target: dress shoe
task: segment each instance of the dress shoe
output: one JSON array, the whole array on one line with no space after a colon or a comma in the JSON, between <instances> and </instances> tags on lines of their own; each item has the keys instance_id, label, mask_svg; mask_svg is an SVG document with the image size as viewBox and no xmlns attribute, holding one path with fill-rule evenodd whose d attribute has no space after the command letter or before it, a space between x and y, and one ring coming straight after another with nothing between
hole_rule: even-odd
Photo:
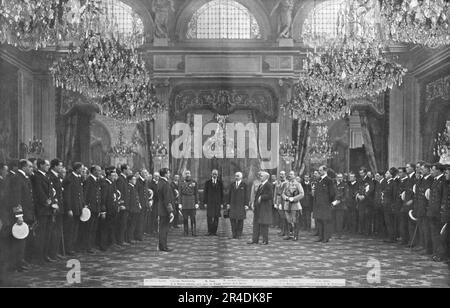
<instances>
[{"instance_id":1,"label":"dress shoe","mask_svg":"<svg viewBox=\"0 0 450 308\"><path fill-rule=\"evenodd\" d=\"M89 254L94 254L95 253L94 250L90 249L89 249L85 252Z\"/></svg>"},{"instance_id":2,"label":"dress shoe","mask_svg":"<svg viewBox=\"0 0 450 308\"><path fill-rule=\"evenodd\" d=\"M124 246L129 246L132 244L128 242L125 242L121 244Z\"/></svg>"},{"instance_id":3,"label":"dress shoe","mask_svg":"<svg viewBox=\"0 0 450 308\"><path fill-rule=\"evenodd\" d=\"M283 237L283 240L290 240L293 238L290 236L287 236Z\"/></svg>"},{"instance_id":4,"label":"dress shoe","mask_svg":"<svg viewBox=\"0 0 450 308\"><path fill-rule=\"evenodd\" d=\"M268 242L265 242L265 241L260 244L262 245L268 245Z\"/></svg>"},{"instance_id":5,"label":"dress shoe","mask_svg":"<svg viewBox=\"0 0 450 308\"><path fill-rule=\"evenodd\" d=\"M298 241L298 236L295 236L293 239L293 241Z\"/></svg>"},{"instance_id":6,"label":"dress shoe","mask_svg":"<svg viewBox=\"0 0 450 308\"><path fill-rule=\"evenodd\" d=\"M77 254L73 251L69 251L65 254L68 256L74 256Z\"/></svg>"},{"instance_id":7,"label":"dress shoe","mask_svg":"<svg viewBox=\"0 0 450 308\"><path fill-rule=\"evenodd\" d=\"M321 242L326 243L330 242L328 241L330 240L324 240Z\"/></svg>"},{"instance_id":8,"label":"dress shoe","mask_svg":"<svg viewBox=\"0 0 450 308\"><path fill-rule=\"evenodd\" d=\"M395 243L395 240L389 239L382 241L385 243Z\"/></svg>"},{"instance_id":9,"label":"dress shoe","mask_svg":"<svg viewBox=\"0 0 450 308\"><path fill-rule=\"evenodd\" d=\"M323 242L323 239L318 239L313 242Z\"/></svg>"},{"instance_id":10,"label":"dress shoe","mask_svg":"<svg viewBox=\"0 0 450 308\"><path fill-rule=\"evenodd\" d=\"M249 245L258 244L258 242L250 241L246 243Z\"/></svg>"},{"instance_id":11,"label":"dress shoe","mask_svg":"<svg viewBox=\"0 0 450 308\"><path fill-rule=\"evenodd\" d=\"M174 249L166 248L164 249L160 249L161 252L172 252L173 250Z\"/></svg>"}]
</instances>

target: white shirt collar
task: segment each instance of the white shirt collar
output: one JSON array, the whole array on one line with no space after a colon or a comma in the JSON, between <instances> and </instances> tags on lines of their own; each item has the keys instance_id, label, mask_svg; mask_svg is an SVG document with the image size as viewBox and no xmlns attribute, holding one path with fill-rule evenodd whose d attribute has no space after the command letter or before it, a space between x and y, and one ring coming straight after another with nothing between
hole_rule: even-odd
<instances>
[{"instance_id":1,"label":"white shirt collar","mask_svg":"<svg viewBox=\"0 0 450 308\"><path fill-rule=\"evenodd\" d=\"M412 178L415 174L415 172L411 172L413 173L409 174L409 177Z\"/></svg>"},{"instance_id":2,"label":"white shirt collar","mask_svg":"<svg viewBox=\"0 0 450 308\"><path fill-rule=\"evenodd\" d=\"M90 177L92 177L96 182L98 179L98 178L91 174L90 173Z\"/></svg>"},{"instance_id":3,"label":"white shirt collar","mask_svg":"<svg viewBox=\"0 0 450 308\"><path fill-rule=\"evenodd\" d=\"M323 180L326 176L327 178L327 174L323 174L325 175L321 176L321 180Z\"/></svg>"},{"instance_id":4,"label":"white shirt collar","mask_svg":"<svg viewBox=\"0 0 450 308\"><path fill-rule=\"evenodd\" d=\"M38 170L38 172L42 174L44 176L46 176L46 173L42 172L44 171Z\"/></svg>"},{"instance_id":5,"label":"white shirt collar","mask_svg":"<svg viewBox=\"0 0 450 308\"><path fill-rule=\"evenodd\" d=\"M59 176L57 172L55 172L52 168L51 171L52 172L54 176L58 177Z\"/></svg>"},{"instance_id":6,"label":"white shirt collar","mask_svg":"<svg viewBox=\"0 0 450 308\"><path fill-rule=\"evenodd\" d=\"M18 172L22 174L24 177L28 179L28 177L23 170L19 169L18 168Z\"/></svg>"},{"instance_id":7,"label":"white shirt collar","mask_svg":"<svg viewBox=\"0 0 450 308\"><path fill-rule=\"evenodd\" d=\"M74 172L72 172L73 175L78 178L81 178L81 175L77 174Z\"/></svg>"},{"instance_id":8,"label":"white shirt collar","mask_svg":"<svg viewBox=\"0 0 450 308\"><path fill-rule=\"evenodd\" d=\"M435 179L438 180L445 174L440 174L442 175L437 176Z\"/></svg>"},{"instance_id":9,"label":"white shirt collar","mask_svg":"<svg viewBox=\"0 0 450 308\"><path fill-rule=\"evenodd\" d=\"M139 177L141 180L141 181L145 182L145 180L140 174Z\"/></svg>"},{"instance_id":10,"label":"white shirt collar","mask_svg":"<svg viewBox=\"0 0 450 308\"><path fill-rule=\"evenodd\" d=\"M268 181L269 180L267 180L263 181L260 185L262 186L265 185Z\"/></svg>"},{"instance_id":11,"label":"white shirt collar","mask_svg":"<svg viewBox=\"0 0 450 308\"><path fill-rule=\"evenodd\" d=\"M429 175L424 176L424 179L428 179L431 175L432 174L427 174Z\"/></svg>"},{"instance_id":12,"label":"white shirt collar","mask_svg":"<svg viewBox=\"0 0 450 308\"><path fill-rule=\"evenodd\" d=\"M17 173L12 170L10 170L8 171L14 175Z\"/></svg>"},{"instance_id":13,"label":"white shirt collar","mask_svg":"<svg viewBox=\"0 0 450 308\"><path fill-rule=\"evenodd\" d=\"M165 177L160 177L160 179L162 179L166 181L167 183L168 181L169 180Z\"/></svg>"},{"instance_id":14,"label":"white shirt collar","mask_svg":"<svg viewBox=\"0 0 450 308\"><path fill-rule=\"evenodd\" d=\"M130 186L135 187L132 183L128 183Z\"/></svg>"},{"instance_id":15,"label":"white shirt collar","mask_svg":"<svg viewBox=\"0 0 450 308\"><path fill-rule=\"evenodd\" d=\"M112 181L111 181L107 178L104 179L110 184L112 184Z\"/></svg>"}]
</instances>

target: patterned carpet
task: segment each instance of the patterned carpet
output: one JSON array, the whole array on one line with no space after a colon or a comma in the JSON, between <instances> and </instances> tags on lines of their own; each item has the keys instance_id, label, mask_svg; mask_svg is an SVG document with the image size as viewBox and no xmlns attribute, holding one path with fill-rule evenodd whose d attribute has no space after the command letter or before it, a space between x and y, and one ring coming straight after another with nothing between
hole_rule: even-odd
<instances>
[{"instance_id":1,"label":"patterned carpet","mask_svg":"<svg viewBox=\"0 0 450 308\"><path fill-rule=\"evenodd\" d=\"M448 287L450 283L448 265L431 261L428 257L417 254L395 244L386 244L379 240L357 237L334 240L327 244L313 242L314 238L307 232L302 233L298 242L285 241L276 235L278 230L270 229L270 242L268 246L246 244L251 235L251 212L245 222L244 237L240 240L230 240L230 220L220 219L219 237L204 237L206 226L205 211L198 211L198 237L183 237L181 228L172 230L169 237L169 246L175 250L168 254L157 251L157 240L148 236L145 241L130 247L104 253L100 251L93 255L81 255L77 257L81 264L81 284L73 285L79 287L142 287L144 279L160 278L295 278L346 279L346 286L351 287ZM65 262L61 261L19 274L14 274L13 279L15 284L34 287L67 287L66 276L68 270ZM366 277L369 270L367 263L371 257L381 262L381 284L369 284Z\"/></svg>"}]
</instances>

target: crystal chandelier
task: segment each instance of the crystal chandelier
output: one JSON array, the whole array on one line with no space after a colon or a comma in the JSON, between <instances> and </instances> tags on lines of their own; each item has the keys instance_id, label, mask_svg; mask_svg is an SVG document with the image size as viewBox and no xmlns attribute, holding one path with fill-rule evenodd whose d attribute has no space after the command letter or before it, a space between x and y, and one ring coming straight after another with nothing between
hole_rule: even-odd
<instances>
[{"instance_id":1,"label":"crystal chandelier","mask_svg":"<svg viewBox=\"0 0 450 308\"><path fill-rule=\"evenodd\" d=\"M417 44L433 48L445 46L450 44L450 1L446 0L397 0L395 1L382 1L381 15L385 20L386 34L388 38L396 42Z\"/></svg>"},{"instance_id":2,"label":"crystal chandelier","mask_svg":"<svg viewBox=\"0 0 450 308\"><path fill-rule=\"evenodd\" d=\"M375 96L389 89L392 89L394 85L401 85L403 76L406 74L407 70L397 63L387 58L384 54L382 49L377 46L369 44L360 43L359 46L347 47L349 46L341 46L328 49L324 52L309 53L306 61L307 65L307 69L304 74L307 80L310 84L320 88L323 92L336 94L347 100L369 96Z\"/></svg>"},{"instance_id":3,"label":"crystal chandelier","mask_svg":"<svg viewBox=\"0 0 450 308\"><path fill-rule=\"evenodd\" d=\"M295 160L296 155L297 151L297 146L295 142L294 141L290 141L288 137L286 137L286 141L280 142L280 148L279 152L282 159L284 160L286 164L290 164L294 162Z\"/></svg>"},{"instance_id":4,"label":"crystal chandelier","mask_svg":"<svg viewBox=\"0 0 450 308\"><path fill-rule=\"evenodd\" d=\"M104 37L97 33L91 32L78 47L71 50L67 57L61 59L50 69L56 86L69 90L81 93L95 100L100 106L103 114L124 122L137 122L152 119L154 115L163 110L167 107L156 99L155 90L144 62L136 49L128 48L113 37Z\"/></svg>"},{"instance_id":5,"label":"crystal chandelier","mask_svg":"<svg viewBox=\"0 0 450 308\"><path fill-rule=\"evenodd\" d=\"M121 127L119 131L118 140L116 144L110 149L109 154L112 157L118 158L131 157L137 154L137 143L134 139L133 142L129 143L124 140L124 133L122 127Z\"/></svg>"},{"instance_id":6,"label":"crystal chandelier","mask_svg":"<svg viewBox=\"0 0 450 308\"><path fill-rule=\"evenodd\" d=\"M320 125L316 127L317 134L315 140L311 145L309 151L309 157L311 162L316 164L321 163L328 160L334 158L338 153L333 150L333 146L330 140L328 132L328 127L324 125Z\"/></svg>"},{"instance_id":7,"label":"crystal chandelier","mask_svg":"<svg viewBox=\"0 0 450 308\"><path fill-rule=\"evenodd\" d=\"M350 112L350 107L345 99L338 95L330 92L323 91L319 85L315 85L309 81L309 78L302 76L294 87L294 93L291 101L289 101L282 105L282 109L286 112L288 112L296 118L314 123L320 123L341 118Z\"/></svg>"},{"instance_id":8,"label":"crystal chandelier","mask_svg":"<svg viewBox=\"0 0 450 308\"><path fill-rule=\"evenodd\" d=\"M99 0L20 0L0 0L0 43L6 43L17 47L23 50L27 50L43 48L49 46L56 46L62 41L78 39L84 35L85 31L90 30L94 19L98 19L101 14L101 9Z\"/></svg>"},{"instance_id":9,"label":"crystal chandelier","mask_svg":"<svg viewBox=\"0 0 450 308\"><path fill-rule=\"evenodd\" d=\"M151 146L150 150L153 158L162 159L166 159L168 155L168 149L165 141L161 142L160 139L159 135L156 142L154 141L153 140Z\"/></svg>"},{"instance_id":10,"label":"crystal chandelier","mask_svg":"<svg viewBox=\"0 0 450 308\"><path fill-rule=\"evenodd\" d=\"M20 145L21 153L29 157L34 155L35 156L40 156L44 151L43 143L42 140L38 139L34 136L32 141L30 138L27 145L25 142L21 142Z\"/></svg>"}]
</instances>

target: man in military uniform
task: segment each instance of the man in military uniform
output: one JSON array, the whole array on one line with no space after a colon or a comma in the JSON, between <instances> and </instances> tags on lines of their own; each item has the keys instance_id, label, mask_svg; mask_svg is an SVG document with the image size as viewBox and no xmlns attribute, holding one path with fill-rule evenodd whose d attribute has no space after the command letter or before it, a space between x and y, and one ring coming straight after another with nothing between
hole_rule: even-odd
<instances>
[{"instance_id":1,"label":"man in military uniform","mask_svg":"<svg viewBox=\"0 0 450 308\"><path fill-rule=\"evenodd\" d=\"M118 203L119 209L118 218L118 232L117 236L118 244L122 246L126 246L130 244L126 242L126 233L128 226L128 218L129 214L128 210L129 206L128 204L129 198L128 193L129 191L128 186L128 182L127 177L132 174L132 170L130 169L128 165L125 164L120 167L120 174L116 182L116 187L119 192L119 198Z\"/></svg>"},{"instance_id":2,"label":"man in military uniform","mask_svg":"<svg viewBox=\"0 0 450 308\"><path fill-rule=\"evenodd\" d=\"M292 239L297 242L300 228L300 222L302 214L302 206L300 202L304 197L304 191L300 183L295 180L295 171L290 171L288 177L288 181L281 187L283 188L282 193L283 208L284 210L287 223L290 229L292 229L292 237L288 228L287 233L283 240L288 240Z\"/></svg>"},{"instance_id":3,"label":"man in military uniform","mask_svg":"<svg viewBox=\"0 0 450 308\"><path fill-rule=\"evenodd\" d=\"M150 182L149 187L153 192L153 205L150 213L149 224L149 233L152 234L158 233L158 213L159 207L157 206L158 202L158 185L160 177L160 176L159 172L154 172L152 181L151 179Z\"/></svg>"},{"instance_id":4,"label":"man in military uniform","mask_svg":"<svg viewBox=\"0 0 450 308\"><path fill-rule=\"evenodd\" d=\"M136 186L137 181L136 176L132 175L127 176L128 186L128 203L127 201L128 206L127 210L129 215L128 220L126 238L126 242L131 243L129 244L134 244L136 240L136 228L138 224L139 218L141 214L142 208Z\"/></svg>"},{"instance_id":5,"label":"man in military uniform","mask_svg":"<svg viewBox=\"0 0 450 308\"><path fill-rule=\"evenodd\" d=\"M221 208L223 204L223 186L222 182L218 178L218 170L213 169L211 175L211 179L205 182L204 191L204 199L203 201L207 211L208 236L217 236L217 232L219 220L221 213Z\"/></svg>"},{"instance_id":6,"label":"man in military uniform","mask_svg":"<svg viewBox=\"0 0 450 308\"><path fill-rule=\"evenodd\" d=\"M146 221L147 221L150 214L151 209L150 204L150 195L148 186L149 172L144 167L140 172L136 182L136 187L138 194L140 203L142 207L141 214L139 215L138 222L136 228L136 232L135 237L137 241L143 241Z\"/></svg>"},{"instance_id":7,"label":"man in military uniform","mask_svg":"<svg viewBox=\"0 0 450 308\"><path fill-rule=\"evenodd\" d=\"M57 207L53 212L54 217L55 221L51 236L50 242L50 246L49 257L53 259L62 259L62 256L60 254L61 250L64 253L61 249L63 230L63 216L65 212L64 210L63 195L63 185L62 187L63 179L61 173L63 167L63 163L58 159L53 159L50 163L50 169L48 173L49 178L53 189L54 189L54 196L53 200Z\"/></svg>"},{"instance_id":8,"label":"man in military uniform","mask_svg":"<svg viewBox=\"0 0 450 308\"><path fill-rule=\"evenodd\" d=\"M32 180L33 193L33 197L37 218L37 226L35 231L36 235L35 256L37 264L41 264L45 261L50 262L56 261L49 257L50 241L54 226L54 211L57 208L53 208L54 203L53 188L47 173L50 167L50 163L47 160L37 159L37 170Z\"/></svg>"},{"instance_id":9,"label":"man in military uniform","mask_svg":"<svg viewBox=\"0 0 450 308\"><path fill-rule=\"evenodd\" d=\"M398 170L396 168L392 168L385 173L386 182L382 189L381 198L382 205L383 209L384 219L386 226L387 232L387 236L384 241L388 243L395 243L397 238L396 225L396 215L395 210L397 199L397 185L394 179L397 175Z\"/></svg>"},{"instance_id":10,"label":"man in military uniform","mask_svg":"<svg viewBox=\"0 0 450 308\"><path fill-rule=\"evenodd\" d=\"M116 236L117 217L118 211L117 197L115 181L116 181L117 175L116 171L114 167L110 167L105 169L105 178L102 182L101 193L101 215L99 219L100 237L100 249L103 251L107 250L110 245L114 247L118 244Z\"/></svg>"},{"instance_id":11,"label":"man in military uniform","mask_svg":"<svg viewBox=\"0 0 450 308\"><path fill-rule=\"evenodd\" d=\"M199 207L198 200L198 186L196 181L191 178L191 172L187 169L184 174L184 180L181 184L180 190L181 206L183 216L184 234L186 237L189 233L189 220L190 218L192 236L196 236L196 211Z\"/></svg>"},{"instance_id":12,"label":"man in military uniform","mask_svg":"<svg viewBox=\"0 0 450 308\"><path fill-rule=\"evenodd\" d=\"M7 271L9 264L9 260L11 236L9 231L12 225L12 221L9 207L8 206L7 195L8 171L8 167L6 164L0 163L0 287L5 286L9 283L8 278Z\"/></svg>"},{"instance_id":13,"label":"man in military uniform","mask_svg":"<svg viewBox=\"0 0 450 308\"><path fill-rule=\"evenodd\" d=\"M408 213L409 209L412 205L412 192L409 185L410 178L409 178L405 167L401 167L399 170L399 178L398 195L400 199L401 205L399 216L399 228L401 240L401 245L408 245L410 238L409 230L408 226L408 222L410 219Z\"/></svg>"},{"instance_id":14,"label":"man in military uniform","mask_svg":"<svg viewBox=\"0 0 450 308\"><path fill-rule=\"evenodd\" d=\"M373 217L373 206L374 188L374 184L372 179L368 176L366 168L362 167L359 172L360 178L358 189L357 199L358 221L358 233L367 235L371 234L372 229Z\"/></svg>"},{"instance_id":15,"label":"man in military uniform","mask_svg":"<svg viewBox=\"0 0 450 308\"><path fill-rule=\"evenodd\" d=\"M169 230L169 225L171 221L173 221L174 217L173 210L174 212L173 201L173 195L172 191L168 182L170 175L170 170L166 168L162 168L159 173L161 177L158 185L158 189L157 193L158 197L158 213L160 222L159 223L159 250L163 252L169 252L173 250L168 247L167 239Z\"/></svg>"},{"instance_id":16,"label":"man in military uniform","mask_svg":"<svg viewBox=\"0 0 450 308\"><path fill-rule=\"evenodd\" d=\"M413 216L417 219L418 229L418 236L420 240L421 247L424 253L432 255L432 248L431 237L428 233L430 229L429 222L426 213L427 213L429 195L432 183L433 183L433 178L430 173L431 171L431 165L425 163L421 165L421 178L415 183L414 205Z\"/></svg>"},{"instance_id":17,"label":"man in military uniform","mask_svg":"<svg viewBox=\"0 0 450 308\"><path fill-rule=\"evenodd\" d=\"M346 198L347 191L346 193L347 186L343 180L343 175L339 173L336 178L336 189L335 187L336 194L335 199L332 204L333 212L334 229L336 236L336 238L341 239L343 233L345 213L347 209Z\"/></svg>"},{"instance_id":18,"label":"man in military uniform","mask_svg":"<svg viewBox=\"0 0 450 308\"><path fill-rule=\"evenodd\" d=\"M64 221L64 227L65 247L69 256L73 256L75 253L75 246L78 235L81 212L83 207L84 201L83 188L82 184L81 171L83 167L83 163L75 162L72 167L73 171L66 176L63 182L63 186L64 190L63 194L65 214Z\"/></svg>"},{"instance_id":19,"label":"man in military uniform","mask_svg":"<svg viewBox=\"0 0 450 308\"><path fill-rule=\"evenodd\" d=\"M436 164L431 168L431 173L434 178L430 191L430 196L429 205L427 211L427 216L429 220L430 224L430 231L431 239L433 250L433 254L432 259L437 262L443 261L445 252L442 238L440 233L444 224L443 225L442 219L441 212L445 205L447 201L446 187L445 178L443 173L445 169L442 165Z\"/></svg>"},{"instance_id":20,"label":"man in military uniform","mask_svg":"<svg viewBox=\"0 0 450 308\"><path fill-rule=\"evenodd\" d=\"M382 194L383 188L386 183L386 179L384 177L385 173L380 171L375 174L374 189L374 231L375 235L381 238L385 238L386 234L383 211L382 200Z\"/></svg>"},{"instance_id":21,"label":"man in military uniform","mask_svg":"<svg viewBox=\"0 0 450 308\"><path fill-rule=\"evenodd\" d=\"M172 189L174 198L174 204L176 204L176 205L180 204L180 175L176 174L175 174L172 181L170 185ZM179 228L180 221L182 217L181 216L178 207L174 208L174 213L175 217L173 222L172 225L174 228Z\"/></svg>"},{"instance_id":22,"label":"man in military uniform","mask_svg":"<svg viewBox=\"0 0 450 308\"><path fill-rule=\"evenodd\" d=\"M406 197L408 200L405 205L406 205L405 211L407 211L408 215L408 221L409 243L408 243L410 247L416 247L419 242L419 238L416 231L418 230L417 222L413 220L409 217L409 212L414 209L414 187L416 184L420 175L416 173L416 164L412 163L408 163L406 166L406 171L408 175L408 183L407 181L408 192Z\"/></svg>"},{"instance_id":23,"label":"man in military uniform","mask_svg":"<svg viewBox=\"0 0 450 308\"><path fill-rule=\"evenodd\" d=\"M280 171L279 176L279 180L275 183L274 194L274 207L277 209L279 218L279 223L281 228L281 232L278 234L283 237L285 236L289 236L289 228L287 220L284 209L284 201L282 197L282 194L284 189L287 182L286 179L286 175L285 171Z\"/></svg>"},{"instance_id":24,"label":"man in military uniform","mask_svg":"<svg viewBox=\"0 0 450 308\"><path fill-rule=\"evenodd\" d=\"M36 221L35 210L33 199L32 185L30 179L32 173L33 167L32 163L28 160L20 160L17 174L11 178L9 189L10 191L9 196L10 206L15 218L15 222L19 225L26 223L31 229ZM29 237L24 240L13 238L11 244L11 250L14 269L20 271L26 270L29 266L25 260L25 253L33 243L30 240L30 234Z\"/></svg>"},{"instance_id":25,"label":"man in military uniform","mask_svg":"<svg viewBox=\"0 0 450 308\"><path fill-rule=\"evenodd\" d=\"M80 222L80 228L81 242L80 240L81 249L89 253L93 253L93 249L95 246L97 232L98 226L98 218L100 213L101 193L101 184L99 179L101 171L101 167L95 165L90 168L90 173L84 183L84 205L91 211L91 215L90 219L86 222Z\"/></svg>"}]
</instances>

